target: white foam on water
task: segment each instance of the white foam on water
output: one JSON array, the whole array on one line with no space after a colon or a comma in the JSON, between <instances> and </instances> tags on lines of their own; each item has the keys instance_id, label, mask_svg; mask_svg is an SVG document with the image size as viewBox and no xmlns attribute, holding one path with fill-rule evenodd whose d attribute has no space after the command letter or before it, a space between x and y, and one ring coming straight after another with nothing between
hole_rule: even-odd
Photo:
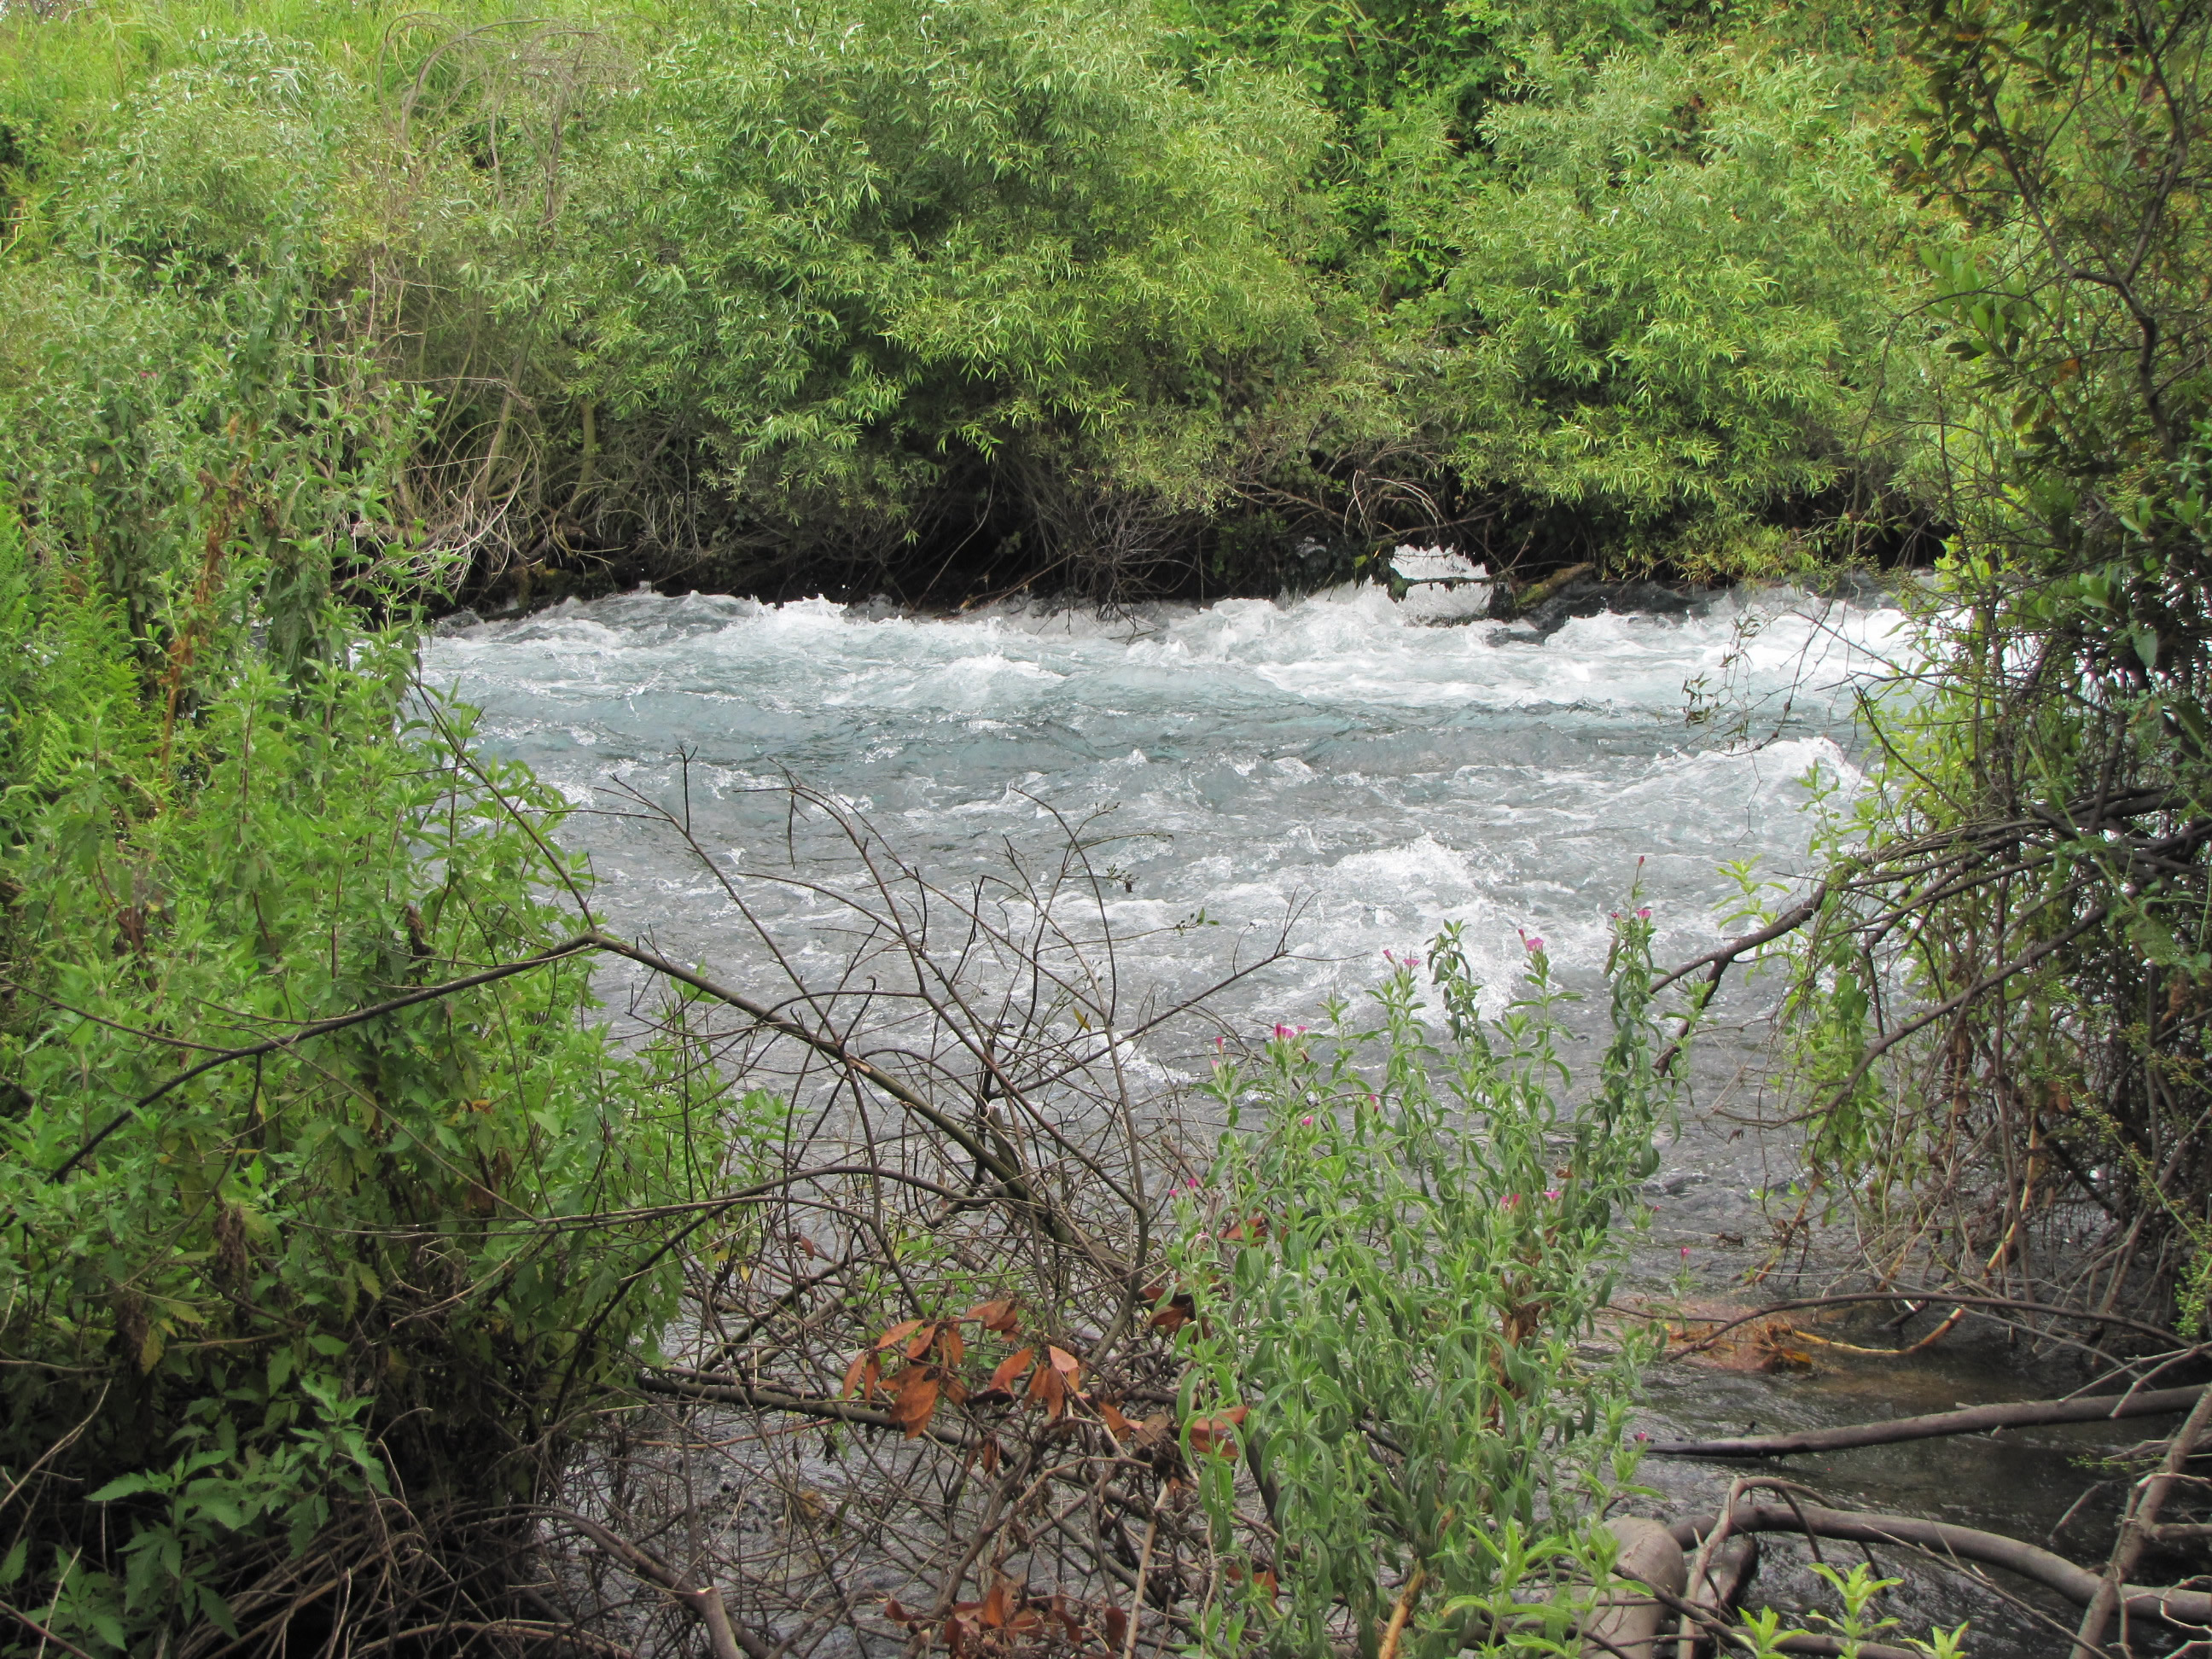
<instances>
[{"instance_id":1,"label":"white foam on water","mask_svg":"<svg viewBox=\"0 0 2212 1659\"><path fill-rule=\"evenodd\" d=\"M671 799L687 751L694 806L710 843L745 852L750 870L780 851L786 819L762 793L790 775L896 823L895 849L942 872L988 866L1007 846L1041 856L1060 832L1052 809L1120 839L1094 859L1117 870L1109 913L1135 939L1125 961L1139 977L1180 983L1223 939L1274 927L1295 903L1300 966L1253 994L1252 1017L1286 996L1372 981L1384 950L1419 949L1446 921L1460 922L1480 971L1502 985L1523 963L1520 933L1540 934L1564 971L1589 975L1604 959L1609 915L1634 893L1658 913L1662 955L1709 945L1736 887L1718 866L1747 859L1786 878L1805 848L1808 769L1856 787L1846 747L1852 690L1911 647L1899 612L1824 604L1787 591L1723 599L1684 618L1605 614L1573 621L1541 642L1482 623L1440 628L1370 583L1282 604L1256 599L1152 607L1130 618L1000 606L954 619L877 615L817 599L783 605L641 592L560 606L523 620L445 629L426 647L425 678L485 709L482 732L576 800L618 779ZM629 822L574 818L568 832L593 849L609 912L702 950L727 920L684 868L682 850ZM1740 729L1686 721L1692 686L1747 712ZM1200 908L1223 928L1172 930Z\"/></svg>"}]
</instances>

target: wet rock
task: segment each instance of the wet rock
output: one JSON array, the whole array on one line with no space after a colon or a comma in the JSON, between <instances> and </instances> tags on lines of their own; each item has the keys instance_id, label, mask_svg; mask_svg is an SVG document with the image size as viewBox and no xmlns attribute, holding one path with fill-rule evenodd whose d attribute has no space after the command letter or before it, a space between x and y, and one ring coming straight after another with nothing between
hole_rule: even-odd
<instances>
[{"instance_id":1,"label":"wet rock","mask_svg":"<svg viewBox=\"0 0 2212 1659\"><path fill-rule=\"evenodd\" d=\"M1541 643L1573 620L1609 613L1648 615L1674 617L1686 617L1698 607L1693 596L1650 580L1605 582L1579 576L1548 592L1516 614L1515 628L1494 630L1488 638L1492 644Z\"/></svg>"}]
</instances>

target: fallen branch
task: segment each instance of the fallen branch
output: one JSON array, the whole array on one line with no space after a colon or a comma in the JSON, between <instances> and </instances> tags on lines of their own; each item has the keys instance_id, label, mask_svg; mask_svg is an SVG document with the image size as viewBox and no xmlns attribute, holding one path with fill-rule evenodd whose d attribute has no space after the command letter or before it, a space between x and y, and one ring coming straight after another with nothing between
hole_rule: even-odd
<instances>
[{"instance_id":1,"label":"fallen branch","mask_svg":"<svg viewBox=\"0 0 2212 1659\"><path fill-rule=\"evenodd\" d=\"M2212 1392L2203 1395L2170 1442L2160 1470L2140 1484L2126 1511L2112 1556L2083 1618L2075 1639L2075 1659L2091 1659L2102 1644L2106 1627L2122 1601L2122 1585L2145 1551L2167 1493L2212 1419Z\"/></svg>"},{"instance_id":2,"label":"fallen branch","mask_svg":"<svg viewBox=\"0 0 2212 1659\"><path fill-rule=\"evenodd\" d=\"M2127 1329L2166 1341L2177 1350L2191 1346L2173 1332L2119 1315L2019 1299L1948 1291L1900 1287L1887 1291L1836 1294L1780 1302L1724 1322L1667 1356L1670 1359L1705 1350L1729 1330L1779 1313L1880 1302L1933 1303L1940 1301L1976 1309L2042 1315L2095 1325Z\"/></svg>"},{"instance_id":3,"label":"fallen branch","mask_svg":"<svg viewBox=\"0 0 2212 1659\"><path fill-rule=\"evenodd\" d=\"M1644 1444L1647 1452L1662 1455L1715 1458L1780 1456L1899 1443L1920 1439L1985 1432L2004 1428L2124 1419L2188 1412L2206 1391L2202 1384L2189 1387L2063 1400L2009 1402L1872 1423L1795 1432L1704 1440L1653 1440Z\"/></svg>"},{"instance_id":4,"label":"fallen branch","mask_svg":"<svg viewBox=\"0 0 2212 1659\"><path fill-rule=\"evenodd\" d=\"M771 1659L775 1650L760 1638L735 1626L729 1617L720 1590L713 1585L694 1586L659 1557L587 1518L568 1510L549 1508L542 1511L547 1517L574 1528L621 1560L640 1576L659 1586L689 1609L704 1628L714 1659Z\"/></svg>"},{"instance_id":5,"label":"fallen branch","mask_svg":"<svg viewBox=\"0 0 2212 1659\"><path fill-rule=\"evenodd\" d=\"M2080 1607L2087 1607L2096 1597L2102 1577L2049 1551L2018 1540L1943 1522L1833 1510L1818 1506L1758 1504L1737 1508L1728 1519L1732 1531L1795 1533L1847 1541L1908 1546L1960 1561L1998 1567L2050 1589ZM2212 1592L2128 1586L2120 1602L2129 1616L2180 1626L2200 1626L2212 1623ZM1671 1530L1686 1548L1694 1546L1720 1517L1677 1523Z\"/></svg>"},{"instance_id":6,"label":"fallen branch","mask_svg":"<svg viewBox=\"0 0 2212 1659\"><path fill-rule=\"evenodd\" d=\"M1593 574L1596 568L1594 562L1583 561L1539 580L1517 593L1509 593L1513 617L1522 617L1576 581Z\"/></svg>"}]
</instances>

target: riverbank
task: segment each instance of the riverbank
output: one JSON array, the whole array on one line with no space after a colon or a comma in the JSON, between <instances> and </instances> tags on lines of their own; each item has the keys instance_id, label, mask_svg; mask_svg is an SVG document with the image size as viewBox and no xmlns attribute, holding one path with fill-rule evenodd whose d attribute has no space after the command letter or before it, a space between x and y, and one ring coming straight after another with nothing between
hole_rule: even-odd
<instances>
[{"instance_id":1,"label":"riverbank","mask_svg":"<svg viewBox=\"0 0 2212 1659\"><path fill-rule=\"evenodd\" d=\"M1678 617L1713 604L1737 584L1648 575L1607 576L1597 562L1579 558L1538 561L1495 569L1478 556L1416 539L1373 550L1333 552L1309 541L1226 580L1193 579L1103 597L1050 582L982 583L928 603L916 604L869 578L851 587L791 578L763 584L697 584L689 572L654 575L649 561L618 558L520 566L432 599L425 614L436 624L517 620L548 608L650 591L669 599L699 594L775 605L815 598L881 614L946 620L992 610L1050 613L1060 610L1133 614L1152 605L1203 605L1225 599L1287 600L1366 582L1382 586L1431 623L1510 623L1543 638L1573 619L1609 612ZM1784 586L1864 606L1880 605L1898 584L1923 580L1924 568L1869 561L1806 565L1786 574L1744 581L1747 592Z\"/></svg>"}]
</instances>

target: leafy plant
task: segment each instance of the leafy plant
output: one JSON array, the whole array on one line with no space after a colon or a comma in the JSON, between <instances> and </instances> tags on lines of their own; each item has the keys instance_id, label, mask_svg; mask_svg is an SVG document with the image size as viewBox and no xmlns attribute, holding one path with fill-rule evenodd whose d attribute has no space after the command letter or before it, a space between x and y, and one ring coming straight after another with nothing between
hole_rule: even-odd
<instances>
[{"instance_id":1,"label":"leafy plant","mask_svg":"<svg viewBox=\"0 0 2212 1659\"><path fill-rule=\"evenodd\" d=\"M1128 8L1066 9L1004 0L812 0L797 9L743 4L710 10L664 46L646 69L644 95L605 125L586 208L593 395L617 421L680 405L696 412L733 495L799 547L888 551L972 490L978 468L1002 481L1015 507L992 533L1042 538L1044 557L1079 568L1115 550L1081 544L1058 498L1134 498L1168 514L1208 506L1233 465L1238 415L1319 346L1313 298L1287 247L1296 231L1297 164L1313 140L1303 112L1264 80L1224 71L1200 88L1180 84L1150 59L1147 20Z\"/></svg>"},{"instance_id":2,"label":"leafy plant","mask_svg":"<svg viewBox=\"0 0 2212 1659\"><path fill-rule=\"evenodd\" d=\"M1916 659L1871 713L1880 746L1873 787L1837 825L1802 953L1801 1019L1821 1059L1804 1079L1818 1147L1850 1187L1880 1195L1886 1257L2039 1298L2201 1321L2212 1170L2198 1141L2212 936L2206 933L2207 530L2202 479L2212 445L2200 279L2209 228L2200 204L2207 20L2186 6L1937 6L1914 38L1923 99L1899 167L1972 232L1928 249L1929 301L1954 368L1940 434L1957 535L1923 606Z\"/></svg>"},{"instance_id":3,"label":"leafy plant","mask_svg":"<svg viewBox=\"0 0 2212 1659\"><path fill-rule=\"evenodd\" d=\"M1613 957L1613 1036L1589 1100L1568 1107L1559 988L1540 939L1530 939L1526 985L1495 1020L1485 1018L1454 929L1435 942L1430 970L1444 1031L1432 1036L1413 965L1399 966L1376 993L1378 1027L1349 1030L1339 1006L1324 1032L1280 1025L1255 1066L1219 1066L1210 1086L1231 1125L1204 1184L1188 1194L1176 1258L1188 1307L1166 1306L1192 1362L1183 1389L1184 1433L1221 1550L1244 1553L1246 1582L1281 1587L1252 1597L1241 1612L1271 1651L1323 1655L1346 1636L1371 1655L1387 1625L1401 1626L1405 1652L1439 1655L1528 1619L1528 1641L1559 1639L1576 1612L1562 1587L1608 1557L1590 1536L1591 1519L1634 1465L1622 1431L1642 1344L1633 1336L1595 1352L1589 1346L1608 1297L1671 1097L1648 995L1650 923L1643 913L1619 919ZM1239 1514L1236 1456L1245 1451L1265 1520Z\"/></svg>"},{"instance_id":4,"label":"leafy plant","mask_svg":"<svg viewBox=\"0 0 2212 1659\"><path fill-rule=\"evenodd\" d=\"M1455 252L1429 316L1442 331L1442 398L1453 413L1454 463L1468 481L1603 516L1599 550L1615 564L1657 556L1679 570L1787 568L1787 507L1857 483L1863 516L1904 459L1882 367L1895 323L1888 270L1916 220L1886 188L1881 106L1848 62L1669 45L1626 54L1491 112L1483 127L1489 163L1469 189L1429 209L1431 237Z\"/></svg>"}]
</instances>

